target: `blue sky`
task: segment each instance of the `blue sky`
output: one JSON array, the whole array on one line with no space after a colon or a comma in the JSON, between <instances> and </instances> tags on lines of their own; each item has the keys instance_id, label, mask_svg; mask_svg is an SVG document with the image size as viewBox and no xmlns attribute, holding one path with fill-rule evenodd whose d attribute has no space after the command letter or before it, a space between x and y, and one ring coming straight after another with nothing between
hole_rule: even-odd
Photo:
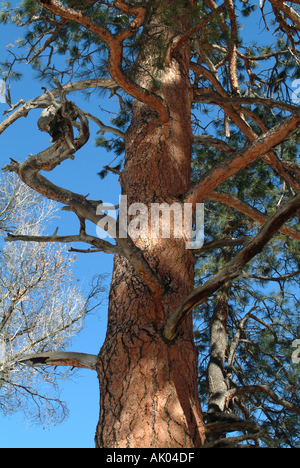
<instances>
[{"instance_id":1,"label":"blue sky","mask_svg":"<svg viewBox=\"0 0 300 468\"><path fill-rule=\"evenodd\" d=\"M96 373L88 370L80 370L75 381L62 381L60 385L62 399L67 402L69 410L69 418L59 426L31 427L29 421L24 420L21 413L8 418L0 417L0 447L6 448L23 447L64 447L68 448L79 447L94 447L94 437L99 411L99 387ZM102 182L97 173L114 158L114 154L107 154L105 150L97 148L93 145L99 127L91 123L91 137L87 145L78 152L74 161L68 160L51 173L45 174L53 183L85 195L90 193L90 199L101 199L105 202L117 204L120 190L117 176L110 175ZM38 130L36 123L41 110L31 112L27 118L22 118L1 135L0 146L0 168L11 158L24 161L30 153L35 154L49 145L49 135ZM69 350L94 354L98 354L105 337L107 317L107 301L106 299L96 315L92 315L87 319L84 329ZM85 290L89 290L88 283L95 274L108 273L107 285L109 289L113 258L110 254L77 254L74 273L81 281L85 281ZM41 94L41 83L33 79L33 75L29 67L18 67L26 76L19 82L12 82L11 93L13 104L23 97L25 101ZM109 125L109 113L100 111L98 105L110 111L117 109L117 103L107 99L100 102L92 98L89 103L77 94L72 97L81 108L90 112ZM77 218L74 214L59 211L61 218L48 228L49 235L53 233L56 227L59 226L59 234L77 234L79 227ZM0 25L0 60L6 58L7 54L6 45L14 42L15 38L21 36L22 31L10 25ZM96 235L96 227L90 224L88 228L91 235ZM1 122L3 112L9 107L5 104L0 103Z\"/></svg>"}]
</instances>

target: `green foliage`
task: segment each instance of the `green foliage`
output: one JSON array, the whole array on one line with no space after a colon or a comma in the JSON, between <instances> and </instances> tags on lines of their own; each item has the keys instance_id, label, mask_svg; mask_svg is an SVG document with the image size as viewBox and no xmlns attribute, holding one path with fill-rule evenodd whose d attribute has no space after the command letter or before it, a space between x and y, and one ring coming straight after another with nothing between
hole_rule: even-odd
<instances>
[{"instance_id":1,"label":"green foliage","mask_svg":"<svg viewBox=\"0 0 300 468\"><path fill-rule=\"evenodd\" d=\"M242 319L251 308L255 308L244 329L236 354L234 369L225 369L231 376L236 385L245 385L268 384L279 395L296 405L300 406L300 366L292 363L291 357L293 350L291 343L300 336L300 303L298 294L300 283L300 251L299 242L278 233L259 255L244 268L244 275L228 285L229 295L227 329L227 354ZM271 167L259 160L243 170L233 179L229 179L218 188L271 215L283 193L280 178L275 175ZM300 442L297 428L300 422L299 417L275 404L268 398L257 394L244 396L239 401L239 408L246 408L249 415L267 429L275 440L281 440L281 446L298 447ZM207 242L217 239L232 238L241 238L255 235L259 226L243 214L224 204L206 200L205 205L205 234ZM195 310L195 337L199 352L199 391L205 408L209 396L206 372L209 360L210 339L209 324L218 300L218 293ZM241 247L225 247L209 251L199 257L196 263L196 285L202 284L219 271L238 251ZM195 181L205 168L210 168L225 158L225 153L203 147L194 149L193 177ZM298 146L295 140L288 140L277 151L284 160L297 161ZM231 147L236 146L241 138L238 133L232 133L230 139ZM234 406L234 412L244 416L245 412ZM219 122L216 127L217 135L220 128ZM263 109L257 109L258 114ZM261 411L255 410L259 406Z\"/></svg>"}]
</instances>

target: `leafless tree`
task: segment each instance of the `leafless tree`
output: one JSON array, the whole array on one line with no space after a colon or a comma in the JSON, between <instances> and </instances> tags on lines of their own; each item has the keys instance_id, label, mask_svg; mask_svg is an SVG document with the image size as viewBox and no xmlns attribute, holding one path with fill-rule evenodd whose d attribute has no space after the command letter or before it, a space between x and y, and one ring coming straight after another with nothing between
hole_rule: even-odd
<instances>
[{"instance_id":1,"label":"leafless tree","mask_svg":"<svg viewBox=\"0 0 300 468\"><path fill-rule=\"evenodd\" d=\"M38 422L52 421L59 422L67 415L66 404L60 400L57 381L62 376L66 376L65 372L59 374L51 372L47 369L33 369L18 363L26 353L57 351L66 348L82 328L83 320L91 307L91 299L99 296L103 289L100 278L96 281L89 296L85 298L72 274L72 266L76 258L66 253L66 247L51 244L25 243L18 242L2 245L0 257L0 410L5 414L10 414L21 409L31 421ZM29 231L39 235L43 233L46 223L56 215L55 203L47 200L23 184L15 175L10 174L0 180L0 231L9 231L18 225L14 233L24 234Z\"/></svg>"}]
</instances>

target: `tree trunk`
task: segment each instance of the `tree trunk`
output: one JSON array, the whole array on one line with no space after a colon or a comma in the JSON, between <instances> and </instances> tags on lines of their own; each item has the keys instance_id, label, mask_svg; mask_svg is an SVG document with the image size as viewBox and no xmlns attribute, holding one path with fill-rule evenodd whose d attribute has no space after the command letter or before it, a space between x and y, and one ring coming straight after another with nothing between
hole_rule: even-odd
<instances>
[{"instance_id":1,"label":"tree trunk","mask_svg":"<svg viewBox=\"0 0 300 468\"><path fill-rule=\"evenodd\" d=\"M168 317L186 296L192 291L194 278L193 253L185 248L185 240L171 237L167 239L159 238L139 239L134 241L142 250L150 266L164 288L161 298L150 290L126 259L116 254L109 300L108 328L105 342L99 354L98 371L100 386L100 417L96 434L96 446L108 448L175 447L198 447L204 443L204 429L198 393L197 376L198 360L193 338L192 318L188 318L183 325L177 339L171 343L164 341L162 331ZM155 110L134 100L132 121L126 137L126 147L125 166L120 179L123 194L128 196L128 205L137 202L146 204L166 202L170 205L189 189L190 183L191 151L192 138L191 119L192 90L189 80L188 67L190 52L186 43L178 48L168 69L164 71L161 80L160 94L168 104L172 121L167 130L160 125ZM146 78L140 77L140 82L145 86Z\"/></svg>"},{"instance_id":2,"label":"tree trunk","mask_svg":"<svg viewBox=\"0 0 300 468\"><path fill-rule=\"evenodd\" d=\"M210 328L211 345L210 350L210 361L208 367L209 400L208 405L208 413L210 414L223 412L225 403L225 395L228 389L225 380L225 371L224 367L225 361L226 347L228 306L229 292L225 290L220 293L219 298L215 301L214 308L214 313L211 321Z\"/></svg>"},{"instance_id":3,"label":"tree trunk","mask_svg":"<svg viewBox=\"0 0 300 468\"><path fill-rule=\"evenodd\" d=\"M214 305L214 311L210 325L210 339L211 343L210 350L210 360L207 371L207 374L209 393L207 423L221 422L224 414L225 408L227 385L225 381L225 360L227 341L226 343L229 291L224 289L215 300ZM226 438L226 432L219 431L217 434L207 434L207 441L212 442L221 439Z\"/></svg>"}]
</instances>

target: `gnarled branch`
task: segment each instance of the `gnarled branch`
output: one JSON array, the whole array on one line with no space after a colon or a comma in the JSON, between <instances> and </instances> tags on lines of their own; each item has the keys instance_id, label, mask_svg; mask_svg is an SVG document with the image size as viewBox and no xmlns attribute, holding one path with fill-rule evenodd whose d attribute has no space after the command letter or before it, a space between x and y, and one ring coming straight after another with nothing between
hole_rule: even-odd
<instances>
[{"instance_id":1,"label":"gnarled branch","mask_svg":"<svg viewBox=\"0 0 300 468\"><path fill-rule=\"evenodd\" d=\"M0 125L0 135L11 125L21 117L26 117L30 111L39 108L43 109L48 107L51 103L49 100L49 94L50 93L46 92L41 95L35 98L31 99L26 102L22 99L8 110L4 112L7 114L13 111L13 114L9 115ZM58 98L62 92L66 95L74 91L78 91L86 89L101 87L106 88L112 88L117 86L114 80L110 79L91 79L85 80L72 82L65 85L60 88L56 88L51 91L51 93L54 98ZM17 106L22 105L19 109L15 110Z\"/></svg>"}]
</instances>

